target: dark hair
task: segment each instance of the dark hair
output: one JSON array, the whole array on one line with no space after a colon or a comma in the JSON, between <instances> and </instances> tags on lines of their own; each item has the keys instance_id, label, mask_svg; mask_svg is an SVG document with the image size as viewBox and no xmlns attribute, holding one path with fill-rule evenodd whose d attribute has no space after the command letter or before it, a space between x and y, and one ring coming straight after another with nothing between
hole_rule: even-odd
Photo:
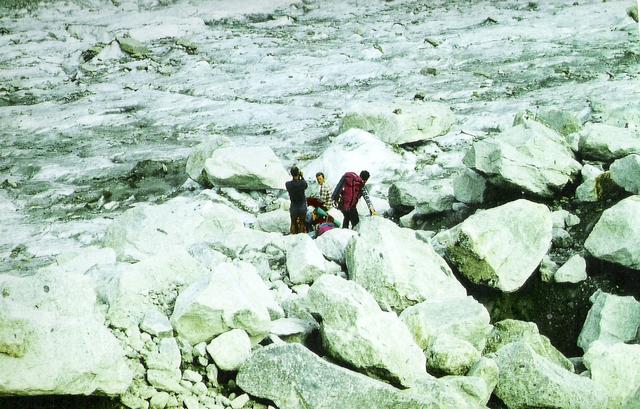
<instances>
[{"instance_id":1,"label":"dark hair","mask_svg":"<svg viewBox=\"0 0 640 409\"><path fill-rule=\"evenodd\" d=\"M299 168L297 166L293 166L292 168L291 166L290 172L291 176L295 177L298 176L299 176L300 172Z\"/></svg>"},{"instance_id":2,"label":"dark hair","mask_svg":"<svg viewBox=\"0 0 640 409\"><path fill-rule=\"evenodd\" d=\"M370 175L368 171L366 170L364 170L360 172L360 177L365 181L367 181L369 179Z\"/></svg>"},{"instance_id":3,"label":"dark hair","mask_svg":"<svg viewBox=\"0 0 640 409\"><path fill-rule=\"evenodd\" d=\"M324 173L322 172L317 172L315 176L318 177L320 176L325 177Z\"/></svg>"}]
</instances>

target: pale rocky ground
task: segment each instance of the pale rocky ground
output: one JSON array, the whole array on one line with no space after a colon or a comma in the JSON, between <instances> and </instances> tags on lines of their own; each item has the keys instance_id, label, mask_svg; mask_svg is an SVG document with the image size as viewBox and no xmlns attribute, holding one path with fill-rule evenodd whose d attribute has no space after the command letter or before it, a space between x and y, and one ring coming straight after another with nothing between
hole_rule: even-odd
<instances>
[{"instance_id":1,"label":"pale rocky ground","mask_svg":"<svg viewBox=\"0 0 640 409\"><path fill-rule=\"evenodd\" d=\"M32 395L93 393L119 396L126 407L263 408L273 401L281 407L335 407L336 401L369 408L371 398L383 407L485 407L489 407L636 408L640 403L638 332L638 288L615 284L595 293L597 269L636 273L640 260L638 251L637 195L633 181L640 144L640 60L638 26L627 14L630 1L469 2L361 1L246 1L78 0L0 9L0 282L7 315L0 314L0 367L19 368L10 382L0 380L1 393ZM286 194L274 188L284 181L284 170L296 162L308 176L322 169L333 184L344 170L372 169L371 189L377 209L418 234L380 218L365 219L356 237L333 233L313 243L283 235L287 227ZM575 364L564 357L534 325L494 320L534 316L514 299L530 297L532 274L536 282L554 283L584 300L595 292L572 327L585 328L571 340ZM513 129L515 115L529 109L529 118L553 109L571 113L578 123L603 122L611 126L564 137L522 117ZM506 164L521 158L495 139L506 129L516 145L535 134L528 172L491 170L482 153L497 145ZM439 127L423 141L398 147L392 140L411 141L415 99L437 104ZM397 108L398 127L389 132L370 124L366 131L343 129L352 112L385 112ZM335 396L306 386L305 372L359 386ZM213 174L215 170L260 164L269 162L268 174L248 182ZM559 330L568 318L544 314L537 324L552 341L566 342ZM467 166L483 172L491 183L510 192L503 197L479 198L486 179L465 172ZM87 329L49 371L43 365L78 328ZM424 311L448 311L459 326L410 318ZM187 158L205 168L213 190L187 177ZM329 356L329 362L282 344L282 340L306 342ZM538 303L575 305L549 290ZM67 367L76 347L94 359ZM139 56L127 54L125 35L140 41ZM400 336L387 340L375 323L383 320ZM328 286L323 274L349 276ZM82 301L82 318L73 315L74 297ZM612 147L598 141L598 135L624 142ZM466 303L474 304L472 318L461 318ZM218 134L229 139L203 148ZM468 219L473 210L497 207ZM228 163L214 155L232 151ZM274 375L272 384L264 383L265 371ZM462 157L473 147L474 161ZM249 151L251 163L239 163ZM86 340L101 339L99 348ZM549 393L529 394L538 387ZM417 350L420 359L406 358Z\"/></svg>"}]
</instances>

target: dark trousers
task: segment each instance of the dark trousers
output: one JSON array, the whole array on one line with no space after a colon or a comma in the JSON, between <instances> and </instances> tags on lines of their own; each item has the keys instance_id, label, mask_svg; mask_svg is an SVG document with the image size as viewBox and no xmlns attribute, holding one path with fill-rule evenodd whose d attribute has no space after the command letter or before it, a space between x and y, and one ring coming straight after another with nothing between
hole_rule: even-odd
<instances>
[{"instance_id":1,"label":"dark trousers","mask_svg":"<svg viewBox=\"0 0 640 409\"><path fill-rule=\"evenodd\" d=\"M355 227L359 222L359 216L356 208L354 206L354 208L346 210L341 210L342 213L344 217L342 227L345 228L349 228L349 224L351 223L352 227Z\"/></svg>"},{"instance_id":2,"label":"dark trousers","mask_svg":"<svg viewBox=\"0 0 640 409\"><path fill-rule=\"evenodd\" d=\"M306 218L306 208L302 209L291 209L290 214L291 221L290 232L292 234L303 233L307 233Z\"/></svg>"}]
</instances>

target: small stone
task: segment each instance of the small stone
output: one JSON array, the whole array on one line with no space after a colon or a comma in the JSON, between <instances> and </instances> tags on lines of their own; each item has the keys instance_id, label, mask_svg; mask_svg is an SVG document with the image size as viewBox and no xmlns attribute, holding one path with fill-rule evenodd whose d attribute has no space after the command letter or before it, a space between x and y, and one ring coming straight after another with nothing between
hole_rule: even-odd
<instances>
[{"instance_id":1,"label":"small stone","mask_svg":"<svg viewBox=\"0 0 640 409\"><path fill-rule=\"evenodd\" d=\"M150 310L145 316L140 325L140 329L145 332L151 335L158 337L165 337L172 336L173 330L168 318L163 314L156 310Z\"/></svg>"},{"instance_id":2,"label":"small stone","mask_svg":"<svg viewBox=\"0 0 640 409\"><path fill-rule=\"evenodd\" d=\"M247 394L243 394L232 400L230 406L234 409L239 409L244 407L246 403L248 403L250 399L248 395Z\"/></svg>"},{"instance_id":3,"label":"small stone","mask_svg":"<svg viewBox=\"0 0 640 409\"><path fill-rule=\"evenodd\" d=\"M191 389L192 392L196 395L204 395L206 394L208 390L205 384L201 382L196 382Z\"/></svg>"},{"instance_id":4,"label":"small stone","mask_svg":"<svg viewBox=\"0 0 640 409\"><path fill-rule=\"evenodd\" d=\"M217 381L218 373L218 369L216 365L215 364L211 364L206 366L206 370L207 378L212 384L217 385L218 385L218 379Z\"/></svg>"},{"instance_id":5,"label":"small stone","mask_svg":"<svg viewBox=\"0 0 640 409\"><path fill-rule=\"evenodd\" d=\"M188 369L183 372L183 379L186 380L196 383L202 381L202 375L192 370Z\"/></svg>"},{"instance_id":6,"label":"small stone","mask_svg":"<svg viewBox=\"0 0 640 409\"><path fill-rule=\"evenodd\" d=\"M195 357L201 357L206 356L206 342L202 342L197 344L193 347L192 354Z\"/></svg>"},{"instance_id":7,"label":"small stone","mask_svg":"<svg viewBox=\"0 0 640 409\"><path fill-rule=\"evenodd\" d=\"M561 283L577 283L586 279L587 278L586 267L586 263L585 259L581 256L576 254L569 259L558 269L554 275L554 281Z\"/></svg>"},{"instance_id":8,"label":"small stone","mask_svg":"<svg viewBox=\"0 0 640 409\"><path fill-rule=\"evenodd\" d=\"M198 357L197 360L198 364L204 367L206 367L209 363L209 361L207 357L205 356L200 356L202 357Z\"/></svg>"},{"instance_id":9,"label":"small stone","mask_svg":"<svg viewBox=\"0 0 640 409\"><path fill-rule=\"evenodd\" d=\"M166 392L158 392L152 396L150 402L150 408L153 409L162 409L166 407L169 401L170 397L170 395Z\"/></svg>"},{"instance_id":10,"label":"small stone","mask_svg":"<svg viewBox=\"0 0 640 409\"><path fill-rule=\"evenodd\" d=\"M199 403L197 398L193 396L184 396L183 398L183 402L184 406L188 409L201 409L201 407Z\"/></svg>"},{"instance_id":11,"label":"small stone","mask_svg":"<svg viewBox=\"0 0 640 409\"><path fill-rule=\"evenodd\" d=\"M237 369L251 354L251 340L245 331L239 329L235 329L224 333L213 339L207 347L207 350L219 368L226 371L232 371Z\"/></svg>"}]
</instances>

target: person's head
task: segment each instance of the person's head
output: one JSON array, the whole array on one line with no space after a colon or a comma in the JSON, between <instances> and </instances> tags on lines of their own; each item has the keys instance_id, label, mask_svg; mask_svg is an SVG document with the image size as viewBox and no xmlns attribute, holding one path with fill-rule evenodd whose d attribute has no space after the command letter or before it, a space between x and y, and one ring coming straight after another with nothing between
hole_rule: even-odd
<instances>
[{"instance_id":1,"label":"person's head","mask_svg":"<svg viewBox=\"0 0 640 409\"><path fill-rule=\"evenodd\" d=\"M316 176L316 180L320 185L324 184L325 180L325 174L324 176L323 172L317 172L315 176Z\"/></svg>"},{"instance_id":2,"label":"person's head","mask_svg":"<svg viewBox=\"0 0 640 409\"><path fill-rule=\"evenodd\" d=\"M362 180L366 183L368 180L370 176L369 172L366 170L362 170L359 175Z\"/></svg>"},{"instance_id":3,"label":"person's head","mask_svg":"<svg viewBox=\"0 0 640 409\"><path fill-rule=\"evenodd\" d=\"M290 172L291 176L295 179L300 177L301 175L301 173L298 167L296 166L292 166L290 170Z\"/></svg>"}]
</instances>

